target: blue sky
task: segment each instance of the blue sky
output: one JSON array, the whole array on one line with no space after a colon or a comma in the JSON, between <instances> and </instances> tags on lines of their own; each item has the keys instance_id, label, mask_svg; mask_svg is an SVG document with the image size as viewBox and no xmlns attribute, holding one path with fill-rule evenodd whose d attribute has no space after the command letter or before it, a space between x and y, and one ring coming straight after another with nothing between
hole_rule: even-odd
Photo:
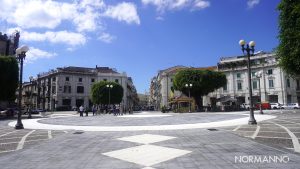
<instances>
[{"instance_id":1,"label":"blue sky","mask_svg":"<svg viewBox=\"0 0 300 169\"><path fill-rule=\"evenodd\" d=\"M136 87L139 93L143 93L149 90L150 80L159 70L178 65L198 67L212 66L216 65L220 57L240 55L241 51L238 42L241 38L247 41L253 40L257 43L256 50L272 51L278 44L277 36L278 32L278 12L276 8L280 0L80 0L65 0L61 1L47 0L0 0L0 31L10 33L17 29L21 32L21 40L20 45L27 44L30 48L24 70L24 77L27 81L29 76L58 67L69 66L81 66L85 67L106 66L115 68L120 72L124 71L133 78Z\"/></svg>"}]
</instances>

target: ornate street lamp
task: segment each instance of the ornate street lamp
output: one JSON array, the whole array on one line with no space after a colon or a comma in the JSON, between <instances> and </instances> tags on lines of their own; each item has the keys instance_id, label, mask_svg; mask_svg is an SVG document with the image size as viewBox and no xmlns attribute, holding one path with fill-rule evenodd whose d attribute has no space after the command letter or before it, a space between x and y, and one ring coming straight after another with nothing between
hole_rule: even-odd
<instances>
[{"instance_id":1,"label":"ornate street lamp","mask_svg":"<svg viewBox=\"0 0 300 169\"><path fill-rule=\"evenodd\" d=\"M107 84L106 86L109 90L109 106L110 104L110 91L113 87L113 85L109 84L111 85Z\"/></svg>"},{"instance_id":2,"label":"ornate street lamp","mask_svg":"<svg viewBox=\"0 0 300 169\"><path fill-rule=\"evenodd\" d=\"M254 50L255 44L255 42L254 41L250 41L248 45L244 40L240 40L239 43L242 48L243 53L245 54L245 50L246 51L248 63L248 87L249 91L250 111L250 118L248 122L248 124L252 125L256 125L257 123L254 117L254 113L252 99L252 92L251 75L251 69L250 56L254 54L255 48ZM246 45L246 47L245 48L245 43Z\"/></svg>"},{"instance_id":3,"label":"ornate street lamp","mask_svg":"<svg viewBox=\"0 0 300 169\"><path fill-rule=\"evenodd\" d=\"M260 71L258 72L256 72L255 75L258 79L259 84L257 85L259 85L259 89L260 101L260 114L263 114L262 107L262 103L261 90L260 83L260 79L262 76L262 72Z\"/></svg>"},{"instance_id":4,"label":"ornate street lamp","mask_svg":"<svg viewBox=\"0 0 300 169\"><path fill-rule=\"evenodd\" d=\"M191 111L191 104L190 91L191 87L192 89L193 84L185 84L185 87L188 88L189 94L189 114Z\"/></svg>"},{"instance_id":5,"label":"ornate street lamp","mask_svg":"<svg viewBox=\"0 0 300 169\"><path fill-rule=\"evenodd\" d=\"M29 47L27 46L23 46L21 47L16 49L16 57L18 60L20 64L20 71L19 82L18 105L18 109L19 109L18 113L17 122L15 126L15 129L24 129L24 127L21 120L22 112L22 102L21 104L22 98L22 86L23 70L23 61L25 60L26 54L26 53L29 49Z\"/></svg>"}]
</instances>

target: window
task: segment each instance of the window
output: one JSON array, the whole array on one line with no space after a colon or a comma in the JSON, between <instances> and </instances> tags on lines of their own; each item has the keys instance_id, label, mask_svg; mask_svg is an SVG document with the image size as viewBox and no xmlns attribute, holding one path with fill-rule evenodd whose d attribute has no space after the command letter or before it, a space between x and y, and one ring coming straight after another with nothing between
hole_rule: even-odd
<instances>
[{"instance_id":1,"label":"window","mask_svg":"<svg viewBox=\"0 0 300 169\"><path fill-rule=\"evenodd\" d=\"M53 77L52 80L54 83L56 81L56 77Z\"/></svg>"},{"instance_id":2,"label":"window","mask_svg":"<svg viewBox=\"0 0 300 169\"><path fill-rule=\"evenodd\" d=\"M253 81L253 85L252 83L253 87L253 89L258 89L258 82L257 81Z\"/></svg>"},{"instance_id":3,"label":"window","mask_svg":"<svg viewBox=\"0 0 300 169\"><path fill-rule=\"evenodd\" d=\"M67 77L66 76L65 81L69 81L69 77Z\"/></svg>"},{"instance_id":4,"label":"window","mask_svg":"<svg viewBox=\"0 0 300 169\"><path fill-rule=\"evenodd\" d=\"M237 78L241 78L241 74L239 73L236 74Z\"/></svg>"},{"instance_id":5,"label":"window","mask_svg":"<svg viewBox=\"0 0 300 169\"><path fill-rule=\"evenodd\" d=\"M63 92L66 93L71 93L71 86L66 85L65 87L64 85L64 89Z\"/></svg>"},{"instance_id":6,"label":"window","mask_svg":"<svg viewBox=\"0 0 300 169\"><path fill-rule=\"evenodd\" d=\"M53 86L52 89L52 94L56 94L56 86Z\"/></svg>"},{"instance_id":7,"label":"window","mask_svg":"<svg viewBox=\"0 0 300 169\"><path fill-rule=\"evenodd\" d=\"M296 86L297 90L300 90L300 80L296 80L297 88Z\"/></svg>"},{"instance_id":8,"label":"window","mask_svg":"<svg viewBox=\"0 0 300 169\"><path fill-rule=\"evenodd\" d=\"M82 86L77 86L77 93L84 93L84 87Z\"/></svg>"},{"instance_id":9,"label":"window","mask_svg":"<svg viewBox=\"0 0 300 169\"><path fill-rule=\"evenodd\" d=\"M238 82L237 84L238 90L242 90L242 82Z\"/></svg>"},{"instance_id":10,"label":"window","mask_svg":"<svg viewBox=\"0 0 300 169\"><path fill-rule=\"evenodd\" d=\"M91 80L92 83L96 81L95 80L93 77Z\"/></svg>"},{"instance_id":11,"label":"window","mask_svg":"<svg viewBox=\"0 0 300 169\"><path fill-rule=\"evenodd\" d=\"M256 72L252 72L251 75L252 79L254 77L256 77Z\"/></svg>"},{"instance_id":12,"label":"window","mask_svg":"<svg viewBox=\"0 0 300 169\"><path fill-rule=\"evenodd\" d=\"M119 83L119 80L117 79L114 80L116 81L114 82Z\"/></svg>"},{"instance_id":13,"label":"window","mask_svg":"<svg viewBox=\"0 0 300 169\"><path fill-rule=\"evenodd\" d=\"M171 82L173 82L173 78L171 78Z\"/></svg>"},{"instance_id":14,"label":"window","mask_svg":"<svg viewBox=\"0 0 300 169\"><path fill-rule=\"evenodd\" d=\"M82 82L82 78L79 78L78 81L81 82Z\"/></svg>"},{"instance_id":15,"label":"window","mask_svg":"<svg viewBox=\"0 0 300 169\"><path fill-rule=\"evenodd\" d=\"M273 79L269 79L269 88L274 88L274 84Z\"/></svg>"},{"instance_id":16,"label":"window","mask_svg":"<svg viewBox=\"0 0 300 169\"><path fill-rule=\"evenodd\" d=\"M286 83L287 81L287 87L290 88L290 79L287 79Z\"/></svg>"},{"instance_id":17,"label":"window","mask_svg":"<svg viewBox=\"0 0 300 169\"><path fill-rule=\"evenodd\" d=\"M223 91L227 91L227 82L223 87Z\"/></svg>"},{"instance_id":18,"label":"window","mask_svg":"<svg viewBox=\"0 0 300 169\"><path fill-rule=\"evenodd\" d=\"M273 69L268 69L268 70L267 74L270 75L274 74L273 73Z\"/></svg>"},{"instance_id":19,"label":"window","mask_svg":"<svg viewBox=\"0 0 300 169\"><path fill-rule=\"evenodd\" d=\"M70 106L71 104L71 99L63 99L62 102L63 106L64 105Z\"/></svg>"}]
</instances>

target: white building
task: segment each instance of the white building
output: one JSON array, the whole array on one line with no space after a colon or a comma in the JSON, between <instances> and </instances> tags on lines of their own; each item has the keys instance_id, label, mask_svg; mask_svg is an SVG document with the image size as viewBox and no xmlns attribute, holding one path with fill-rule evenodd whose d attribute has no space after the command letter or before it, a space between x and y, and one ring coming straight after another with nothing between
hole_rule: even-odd
<instances>
[{"instance_id":1,"label":"white building","mask_svg":"<svg viewBox=\"0 0 300 169\"><path fill-rule=\"evenodd\" d=\"M300 102L300 78L295 79L288 76L278 65L278 61L275 54L273 53L258 52L253 56L251 56L251 77L253 93L253 99L254 103L260 101L260 92L261 94L261 101L264 102L279 103L283 104ZM249 103L248 81L247 64L247 58L244 56L237 56L231 57L221 58L218 64L218 71L225 72L227 79L227 85L215 92L209 94L210 101L216 98L219 100L225 100L227 99L236 100L238 104L245 103ZM260 78L256 76L257 71L262 73Z\"/></svg>"},{"instance_id":2,"label":"white building","mask_svg":"<svg viewBox=\"0 0 300 169\"><path fill-rule=\"evenodd\" d=\"M37 78L34 78L30 83L26 83L23 90L29 90L25 87L30 88L35 97L32 102L35 103L34 107L43 109L54 110L58 108L65 108L78 107L82 105L86 107L91 107L92 103L90 99L90 93L92 85L96 82L103 81L110 81L118 83L123 87L124 91L122 103L121 103L124 107L126 109L133 106L133 101L137 99L131 97L137 97L136 91L131 78L127 77L126 73L118 73L116 70L106 67L87 68L83 67L73 67L69 66L71 67L58 68L45 73L38 74Z\"/></svg>"},{"instance_id":3,"label":"white building","mask_svg":"<svg viewBox=\"0 0 300 169\"><path fill-rule=\"evenodd\" d=\"M254 56L251 56L251 63L252 75L253 101L255 103L260 101L260 93L261 93L261 102L279 103L283 104L300 102L300 78L295 79L288 76L278 65L278 61L274 53L257 52ZM233 102L237 105L244 103L249 103L248 79L247 66L247 57L243 56L236 56L232 57L221 58L217 66L218 67L196 68L192 69L206 69L224 72L227 78L227 85L203 97L203 105L219 106L228 101ZM150 88L150 103L158 109L163 106L169 106L169 99L181 95L180 91L172 91L173 83L173 78L177 71L188 68L190 67L176 66L163 70L159 71L158 75L152 78ZM256 72L261 72L261 77L259 78L255 76Z\"/></svg>"}]
</instances>

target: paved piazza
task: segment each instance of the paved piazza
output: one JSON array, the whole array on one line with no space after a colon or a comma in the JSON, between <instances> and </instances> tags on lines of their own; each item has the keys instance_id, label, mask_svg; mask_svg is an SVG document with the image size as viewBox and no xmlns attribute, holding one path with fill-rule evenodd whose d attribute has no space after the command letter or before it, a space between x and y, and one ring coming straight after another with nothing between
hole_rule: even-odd
<instances>
[{"instance_id":1,"label":"paved piazza","mask_svg":"<svg viewBox=\"0 0 300 169\"><path fill-rule=\"evenodd\" d=\"M266 111L264 115L255 114L259 125L255 126L246 125L249 117L248 112L222 113L200 113L182 114L151 112L134 113L130 115L114 116L110 114L94 116L82 117L75 113L67 113L53 114L43 118L39 117L32 119L24 119L23 123L26 129L22 130L15 130L9 126L14 126L16 120L0 120L0 163L1 169L28 168L48 169L65 168L92 169L96 168L107 169L164 169L231 168L299 168L300 160L300 147L299 143L300 135L300 111L290 111Z\"/></svg>"}]
</instances>

